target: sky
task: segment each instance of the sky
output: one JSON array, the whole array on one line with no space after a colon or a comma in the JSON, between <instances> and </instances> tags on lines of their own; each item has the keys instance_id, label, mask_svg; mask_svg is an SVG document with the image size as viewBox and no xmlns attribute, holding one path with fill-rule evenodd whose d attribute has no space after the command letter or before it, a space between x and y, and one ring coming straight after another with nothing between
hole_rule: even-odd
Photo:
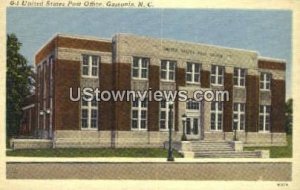
<instances>
[{"instance_id":1,"label":"sky","mask_svg":"<svg viewBox=\"0 0 300 190\"><path fill-rule=\"evenodd\" d=\"M292 12L287 10L240 10L236 9L232 10L228 9L135 9L81 8L19 8L9 7L7 10L7 33L15 33L22 44L21 52L32 65L35 52L42 46L52 37L57 33L61 33L92 36L104 38L110 38L117 33L132 33L138 35L142 35L161 38L165 38L216 45L234 48L246 49L256 51L262 56L287 60L287 98L291 97L291 55Z\"/></svg>"}]
</instances>

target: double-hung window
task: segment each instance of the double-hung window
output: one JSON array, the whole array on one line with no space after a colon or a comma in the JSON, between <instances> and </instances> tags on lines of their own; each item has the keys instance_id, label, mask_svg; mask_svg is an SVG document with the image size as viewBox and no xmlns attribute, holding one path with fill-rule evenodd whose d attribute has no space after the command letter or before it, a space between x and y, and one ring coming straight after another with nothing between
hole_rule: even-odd
<instances>
[{"instance_id":1,"label":"double-hung window","mask_svg":"<svg viewBox=\"0 0 300 190\"><path fill-rule=\"evenodd\" d=\"M211 131L220 131L222 130L223 118L223 106L222 102L212 102L211 105Z\"/></svg>"},{"instance_id":2,"label":"double-hung window","mask_svg":"<svg viewBox=\"0 0 300 190\"><path fill-rule=\"evenodd\" d=\"M245 83L246 69L238 68L234 68L234 86L241 87L245 87Z\"/></svg>"},{"instance_id":3,"label":"double-hung window","mask_svg":"<svg viewBox=\"0 0 300 190\"><path fill-rule=\"evenodd\" d=\"M218 86L223 85L224 81L224 68L223 66L213 65L212 64L211 73L211 83L212 85L216 85Z\"/></svg>"},{"instance_id":4,"label":"double-hung window","mask_svg":"<svg viewBox=\"0 0 300 190\"><path fill-rule=\"evenodd\" d=\"M99 56L91 55L82 55L82 76L89 77L93 77L97 78L98 76L99 71L98 66L99 68L99 62L100 58Z\"/></svg>"},{"instance_id":5,"label":"double-hung window","mask_svg":"<svg viewBox=\"0 0 300 190\"><path fill-rule=\"evenodd\" d=\"M245 104L243 103L234 103L233 108L233 130L244 130L245 128Z\"/></svg>"},{"instance_id":6,"label":"double-hung window","mask_svg":"<svg viewBox=\"0 0 300 190\"><path fill-rule=\"evenodd\" d=\"M98 127L98 104L95 98L93 98L90 102L88 99L82 98L81 101L81 129L95 129L95 131Z\"/></svg>"},{"instance_id":7,"label":"double-hung window","mask_svg":"<svg viewBox=\"0 0 300 190\"><path fill-rule=\"evenodd\" d=\"M186 79L187 83L200 83L200 64L196 63L192 63L188 62L187 64L186 73Z\"/></svg>"},{"instance_id":8,"label":"double-hung window","mask_svg":"<svg viewBox=\"0 0 300 190\"><path fill-rule=\"evenodd\" d=\"M264 73L264 72L260 74L260 89L263 90L270 90L271 81L272 75L269 73Z\"/></svg>"},{"instance_id":9,"label":"double-hung window","mask_svg":"<svg viewBox=\"0 0 300 190\"><path fill-rule=\"evenodd\" d=\"M266 131L270 131L270 113L271 107L266 105L260 105L259 120L259 130L263 132Z\"/></svg>"},{"instance_id":10,"label":"double-hung window","mask_svg":"<svg viewBox=\"0 0 300 190\"><path fill-rule=\"evenodd\" d=\"M161 62L161 79L167 81L175 81L176 62L177 61L163 60Z\"/></svg>"},{"instance_id":11,"label":"double-hung window","mask_svg":"<svg viewBox=\"0 0 300 190\"><path fill-rule=\"evenodd\" d=\"M132 101L131 116L131 129L134 130L146 130L147 128L147 100L146 98L143 100L139 99L135 99L135 101Z\"/></svg>"},{"instance_id":12,"label":"double-hung window","mask_svg":"<svg viewBox=\"0 0 300 190\"><path fill-rule=\"evenodd\" d=\"M147 79L148 77L148 71L150 60L149 58L133 57L132 72L132 77L138 79Z\"/></svg>"},{"instance_id":13,"label":"double-hung window","mask_svg":"<svg viewBox=\"0 0 300 190\"><path fill-rule=\"evenodd\" d=\"M171 101L162 100L160 103L160 130L168 130L169 128L169 121L172 120L172 129L174 129L174 115L175 111L173 102ZM171 104L173 105L172 114L171 116L169 111L170 111L169 107Z\"/></svg>"}]
</instances>

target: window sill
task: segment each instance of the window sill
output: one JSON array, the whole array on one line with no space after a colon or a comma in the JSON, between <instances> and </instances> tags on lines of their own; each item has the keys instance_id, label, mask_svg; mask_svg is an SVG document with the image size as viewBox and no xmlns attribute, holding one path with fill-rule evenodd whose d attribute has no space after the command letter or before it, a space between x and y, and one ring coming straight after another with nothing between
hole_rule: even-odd
<instances>
[{"instance_id":1,"label":"window sill","mask_svg":"<svg viewBox=\"0 0 300 190\"><path fill-rule=\"evenodd\" d=\"M260 91L265 92L270 92L272 90L268 89L260 89Z\"/></svg>"},{"instance_id":2,"label":"window sill","mask_svg":"<svg viewBox=\"0 0 300 190\"><path fill-rule=\"evenodd\" d=\"M100 77L96 76L88 76L82 75L81 74L82 78L93 79L98 79Z\"/></svg>"},{"instance_id":3,"label":"window sill","mask_svg":"<svg viewBox=\"0 0 300 190\"><path fill-rule=\"evenodd\" d=\"M211 84L212 87L223 87L225 85L223 84Z\"/></svg>"},{"instance_id":4,"label":"window sill","mask_svg":"<svg viewBox=\"0 0 300 190\"><path fill-rule=\"evenodd\" d=\"M246 86L238 86L234 85L233 87L235 88L242 89L246 89Z\"/></svg>"},{"instance_id":5,"label":"window sill","mask_svg":"<svg viewBox=\"0 0 300 190\"><path fill-rule=\"evenodd\" d=\"M267 134L271 133L269 132L271 131L265 131L259 130L258 133Z\"/></svg>"},{"instance_id":6,"label":"window sill","mask_svg":"<svg viewBox=\"0 0 300 190\"><path fill-rule=\"evenodd\" d=\"M200 85L200 82L192 82L186 81L186 84L193 85Z\"/></svg>"},{"instance_id":7,"label":"window sill","mask_svg":"<svg viewBox=\"0 0 300 190\"><path fill-rule=\"evenodd\" d=\"M197 109L186 109L186 112L191 113L200 113L200 109L195 110Z\"/></svg>"},{"instance_id":8,"label":"window sill","mask_svg":"<svg viewBox=\"0 0 300 190\"><path fill-rule=\"evenodd\" d=\"M131 131L148 131L148 129L135 129L131 128Z\"/></svg>"},{"instance_id":9,"label":"window sill","mask_svg":"<svg viewBox=\"0 0 300 190\"><path fill-rule=\"evenodd\" d=\"M81 128L82 131L98 131L98 128Z\"/></svg>"},{"instance_id":10,"label":"window sill","mask_svg":"<svg viewBox=\"0 0 300 190\"><path fill-rule=\"evenodd\" d=\"M148 78L140 78L132 77L132 80L137 81L148 81Z\"/></svg>"},{"instance_id":11,"label":"window sill","mask_svg":"<svg viewBox=\"0 0 300 190\"><path fill-rule=\"evenodd\" d=\"M159 81L169 83L174 83L176 81L174 80L168 80L162 79Z\"/></svg>"},{"instance_id":12,"label":"window sill","mask_svg":"<svg viewBox=\"0 0 300 190\"><path fill-rule=\"evenodd\" d=\"M159 129L159 132L169 132L169 129ZM172 132L176 130L172 129Z\"/></svg>"}]
</instances>

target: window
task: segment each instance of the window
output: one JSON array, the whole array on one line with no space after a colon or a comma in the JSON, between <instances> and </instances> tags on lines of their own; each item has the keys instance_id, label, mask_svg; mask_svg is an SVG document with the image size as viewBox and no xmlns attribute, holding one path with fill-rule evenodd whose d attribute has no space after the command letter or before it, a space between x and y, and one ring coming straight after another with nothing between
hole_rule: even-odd
<instances>
[{"instance_id":1,"label":"window","mask_svg":"<svg viewBox=\"0 0 300 190\"><path fill-rule=\"evenodd\" d=\"M223 113L223 106L222 102L212 102L211 105L211 130L214 131L221 131L222 129L222 125L223 121L222 123Z\"/></svg>"},{"instance_id":2,"label":"window","mask_svg":"<svg viewBox=\"0 0 300 190\"><path fill-rule=\"evenodd\" d=\"M189 83L200 83L200 64L194 63L187 63L186 74L186 81Z\"/></svg>"},{"instance_id":3,"label":"window","mask_svg":"<svg viewBox=\"0 0 300 190\"><path fill-rule=\"evenodd\" d=\"M245 83L246 69L236 68L234 68L234 85L240 87L245 87Z\"/></svg>"},{"instance_id":4,"label":"window","mask_svg":"<svg viewBox=\"0 0 300 190\"><path fill-rule=\"evenodd\" d=\"M137 99L134 101L132 101L131 118L131 129L134 130L146 130L147 128L147 99L141 100L142 99Z\"/></svg>"},{"instance_id":5,"label":"window","mask_svg":"<svg viewBox=\"0 0 300 190\"><path fill-rule=\"evenodd\" d=\"M98 77L98 72L99 58L100 60L99 56L89 55L83 55L82 58L82 76L94 77Z\"/></svg>"},{"instance_id":6,"label":"window","mask_svg":"<svg viewBox=\"0 0 300 190\"><path fill-rule=\"evenodd\" d=\"M148 77L148 68L150 61L150 59L149 58L145 58L135 57L133 58L132 73L132 77L134 78L143 79L147 79Z\"/></svg>"},{"instance_id":7,"label":"window","mask_svg":"<svg viewBox=\"0 0 300 190\"><path fill-rule=\"evenodd\" d=\"M263 90L270 90L271 79L272 77L270 73L261 73L260 76L260 89Z\"/></svg>"},{"instance_id":8,"label":"window","mask_svg":"<svg viewBox=\"0 0 300 190\"><path fill-rule=\"evenodd\" d=\"M211 74L211 84L214 85L223 85L224 75L224 67L222 66L212 65Z\"/></svg>"},{"instance_id":9,"label":"window","mask_svg":"<svg viewBox=\"0 0 300 190\"><path fill-rule=\"evenodd\" d=\"M168 130L169 128L169 120L173 119L171 120L173 121L172 124L172 129L174 129L174 113L175 113L174 104L173 106L172 113L173 113L171 116L169 113L169 105L172 104L173 104L173 102L164 100L163 99L160 103L160 130Z\"/></svg>"},{"instance_id":10,"label":"window","mask_svg":"<svg viewBox=\"0 0 300 190\"><path fill-rule=\"evenodd\" d=\"M259 130L262 131L270 131L270 108L271 110L270 106L262 105L260 106L259 121Z\"/></svg>"},{"instance_id":11,"label":"window","mask_svg":"<svg viewBox=\"0 0 300 190\"><path fill-rule=\"evenodd\" d=\"M199 111L200 109L200 103L199 102L192 100L190 100L186 102L186 109L192 111Z\"/></svg>"},{"instance_id":12,"label":"window","mask_svg":"<svg viewBox=\"0 0 300 190\"><path fill-rule=\"evenodd\" d=\"M81 128L84 129L97 129L98 127L98 103L94 97L91 101L87 101L82 98L81 101Z\"/></svg>"},{"instance_id":13,"label":"window","mask_svg":"<svg viewBox=\"0 0 300 190\"><path fill-rule=\"evenodd\" d=\"M175 73L176 63L175 61L163 60L161 62L161 79L168 81L174 81L175 79Z\"/></svg>"},{"instance_id":14,"label":"window","mask_svg":"<svg viewBox=\"0 0 300 190\"><path fill-rule=\"evenodd\" d=\"M233 130L244 130L245 128L245 104L243 103L234 103L233 108L234 106L233 111Z\"/></svg>"}]
</instances>

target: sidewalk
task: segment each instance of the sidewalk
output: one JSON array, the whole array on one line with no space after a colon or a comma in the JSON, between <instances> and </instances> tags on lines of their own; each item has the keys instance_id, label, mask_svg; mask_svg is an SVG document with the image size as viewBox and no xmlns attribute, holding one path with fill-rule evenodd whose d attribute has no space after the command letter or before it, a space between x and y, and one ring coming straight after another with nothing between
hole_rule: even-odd
<instances>
[{"instance_id":1,"label":"sidewalk","mask_svg":"<svg viewBox=\"0 0 300 190\"><path fill-rule=\"evenodd\" d=\"M6 160L8 162L76 162L103 162L107 163L114 162L131 163L129 162L136 163L142 162L153 163L165 163L167 162L167 158L143 158L121 157L12 157L8 157L7 155ZM203 163L210 162L214 163L233 162L255 162L259 163L270 162L270 163L275 162L292 162L292 158L274 158L270 159L270 158L265 159L261 158L175 158L174 164L175 163ZM169 162L167 163L171 163L173 162Z\"/></svg>"}]
</instances>

